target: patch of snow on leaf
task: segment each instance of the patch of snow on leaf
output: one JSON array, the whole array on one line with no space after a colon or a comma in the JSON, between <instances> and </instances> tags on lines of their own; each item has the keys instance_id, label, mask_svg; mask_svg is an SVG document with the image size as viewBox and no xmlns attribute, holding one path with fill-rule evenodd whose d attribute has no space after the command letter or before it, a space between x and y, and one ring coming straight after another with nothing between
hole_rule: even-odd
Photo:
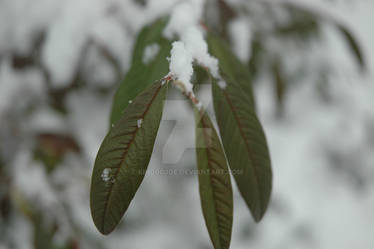
<instances>
[{"instance_id":1,"label":"patch of snow on leaf","mask_svg":"<svg viewBox=\"0 0 374 249\"><path fill-rule=\"evenodd\" d=\"M218 81L218 85L221 89L225 89L227 87L227 83L225 81L221 80Z\"/></svg>"},{"instance_id":2,"label":"patch of snow on leaf","mask_svg":"<svg viewBox=\"0 0 374 249\"><path fill-rule=\"evenodd\" d=\"M149 64L157 55L160 49L160 46L156 43L152 43L154 44L149 45L145 48L142 60L144 64Z\"/></svg>"},{"instance_id":3,"label":"patch of snow on leaf","mask_svg":"<svg viewBox=\"0 0 374 249\"><path fill-rule=\"evenodd\" d=\"M199 111L200 110L203 108L202 102L198 102L196 105L196 107Z\"/></svg>"},{"instance_id":4,"label":"patch of snow on leaf","mask_svg":"<svg viewBox=\"0 0 374 249\"><path fill-rule=\"evenodd\" d=\"M140 128L141 128L143 120L144 119L140 119L138 120L137 121L137 127Z\"/></svg>"},{"instance_id":5,"label":"patch of snow on leaf","mask_svg":"<svg viewBox=\"0 0 374 249\"><path fill-rule=\"evenodd\" d=\"M111 169L109 168L105 168L102 173L101 176L102 180L105 182L106 182L110 181L111 177Z\"/></svg>"}]
</instances>

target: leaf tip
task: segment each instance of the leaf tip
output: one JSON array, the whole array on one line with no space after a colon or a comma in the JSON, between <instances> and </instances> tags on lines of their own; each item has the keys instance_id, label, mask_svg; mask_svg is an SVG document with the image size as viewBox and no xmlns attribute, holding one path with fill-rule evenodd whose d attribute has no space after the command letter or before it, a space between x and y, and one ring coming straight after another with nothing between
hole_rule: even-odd
<instances>
[{"instance_id":1,"label":"leaf tip","mask_svg":"<svg viewBox=\"0 0 374 249\"><path fill-rule=\"evenodd\" d=\"M262 212L259 210L260 211L252 214L254 215L252 215L254 219L255 222L258 223L263 219L265 212L266 211Z\"/></svg>"},{"instance_id":2,"label":"leaf tip","mask_svg":"<svg viewBox=\"0 0 374 249\"><path fill-rule=\"evenodd\" d=\"M257 223L261 222L265 215L267 211L269 205L270 195L269 196L268 200L263 203L261 206L259 202L255 207L249 207L249 209L255 222Z\"/></svg>"},{"instance_id":3,"label":"leaf tip","mask_svg":"<svg viewBox=\"0 0 374 249\"><path fill-rule=\"evenodd\" d=\"M91 214L95 226L99 232L103 235L108 235L114 230L118 223L115 224L111 222L106 222L106 219L97 215L94 211L92 211ZM91 210L94 210L92 208L91 206Z\"/></svg>"}]
</instances>

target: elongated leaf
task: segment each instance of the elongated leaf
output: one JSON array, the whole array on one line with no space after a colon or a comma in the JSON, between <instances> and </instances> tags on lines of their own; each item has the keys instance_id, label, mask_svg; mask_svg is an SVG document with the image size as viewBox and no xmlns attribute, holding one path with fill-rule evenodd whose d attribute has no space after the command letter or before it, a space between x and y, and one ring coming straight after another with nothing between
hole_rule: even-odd
<instances>
[{"instance_id":1,"label":"elongated leaf","mask_svg":"<svg viewBox=\"0 0 374 249\"><path fill-rule=\"evenodd\" d=\"M280 59L275 59L273 62L272 69L274 84L275 106L277 113L276 113L278 117L282 117L284 112L285 99L288 85L283 73L281 64Z\"/></svg>"},{"instance_id":2,"label":"elongated leaf","mask_svg":"<svg viewBox=\"0 0 374 249\"><path fill-rule=\"evenodd\" d=\"M133 103L128 106L123 114L121 119L115 123L105 138L98 152L96 159L92 177L91 190L91 213L95 224L99 231L104 234L110 233L119 222L129 205L142 181L150 159L162 114L163 104L167 90L167 84L163 84L159 82L152 85L137 97L135 99Z\"/></svg>"},{"instance_id":3,"label":"elongated leaf","mask_svg":"<svg viewBox=\"0 0 374 249\"><path fill-rule=\"evenodd\" d=\"M295 10L303 13L303 15L307 15L316 19L320 19L325 20L331 23L336 26L336 28L340 31L342 35L346 40L350 49L351 49L352 53L356 58L361 70L365 70L366 64L364 56L358 42L354 36L345 25L342 24L341 21L335 18L330 15L328 15L322 11L320 11L311 7L295 1L280 1L279 3L292 10Z\"/></svg>"},{"instance_id":4,"label":"elongated leaf","mask_svg":"<svg viewBox=\"0 0 374 249\"><path fill-rule=\"evenodd\" d=\"M207 39L209 51L212 55L218 59L219 63L219 67L220 73L224 81L228 84L232 84L232 82L238 83L242 88L246 97L248 98L252 106L255 106L255 102L252 89L252 80L247 68L244 64L240 62L238 58L234 55L227 43L221 38L212 34L208 34Z\"/></svg>"},{"instance_id":5,"label":"elongated leaf","mask_svg":"<svg viewBox=\"0 0 374 249\"><path fill-rule=\"evenodd\" d=\"M351 50L352 54L356 57L358 63L361 69L364 70L366 66L365 59L363 55L362 51L358 43L353 35L347 28L340 24L336 23L336 26L346 40L348 45Z\"/></svg>"},{"instance_id":6,"label":"elongated leaf","mask_svg":"<svg viewBox=\"0 0 374 249\"><path fill-rule=\"evenodd\" d=\"M260 221L266 211L270 197L272 185L272 177L270 157L264 132L255 112L255 104L251 82L251 78L245 66L237 59L228 46L222 39L209 33L208 40L209 52L214 56L219 59L219 68L221 76L226 83L214 81L212 87L214 107L221 136L224 148L227 158L240 192L256 221Z\"/></svg>"},{"instance_id":7,"label":"elongated leaf","mask_svg":"<svg viewBox=\"0 0 374 249\"><path fill-rule=\"evenodd\" d=\"M272 179L271 164L266 139L261 125L256 115L253 105L243 93L244 89L237 83L233 82L229 84L223 89L214 82L212 87L214 104L215 111L223 144L229 164L240 192L243 197L253 216L257 222L261 220L267 208L270 196L272 185Z\"/></svg>"},{"instance_id":8,"label":"elongated leaf","mask_svg":"<svg viewBox=\"0 0 374 249\"><path fill-rule=\"evenodd\" d=\"M232 228L233 210L233 201L232 190L229 171L220 141L212 123L209 117L205 111L200 111L195 108L196 134L196 148L197 162L199 173L199 185L202 209L208 231L215 249L228 249L230 244Z\"/></svg>"},{"instance_id":9,"label":"elongated leaf","mask_svg":"<svg viewBox=\"0 0 374 249\"><path fill-rule=\"evenodd\" d=\"M171 42L162 37L162 32L168 20L164 18L157 21L153 24L144 28L138 36L134 49L131 68L120 85L114 97L110 119L110 123L113 124L122 116L122 113L135 97L150 85L165 76L168 72L168 68L169 64L166 58L169 56L171 48ZM148 58L149 61L143 59L148 56L146 51L149 46L153 46L153 49L156 53L153 58Z\"/></svg>"}]
</instances>

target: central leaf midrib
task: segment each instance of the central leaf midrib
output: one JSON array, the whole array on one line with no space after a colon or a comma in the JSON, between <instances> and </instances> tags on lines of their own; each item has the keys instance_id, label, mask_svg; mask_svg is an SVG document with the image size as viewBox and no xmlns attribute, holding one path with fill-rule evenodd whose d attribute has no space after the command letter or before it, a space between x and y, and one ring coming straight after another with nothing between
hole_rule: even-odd
<instances>
[{"instance_id":1,"label":"central leaf midrib","mask_svg":"<svg viewBox=\"0 0 374 249\"><path fill-rule=\"evenodd\" d=\"M114 179L116 179L124 162L129 151L131 146L135 139L138 131L141 128L137 127L135 130L134 135L130 140L127 147L127 151L125 148L124 155L123 153L122 158L119 164L119 166L116 170L114 174ZM116 184L114 182L110 187L108 193L109 191L109 193L106 199L104 207L104 212L102 224L103 231L106 231L104 230L105 226L105 221L107 214L108 207L109 205L110 199L112 195L113 186ZM151 105L158 94L162 86L163 85L160 85L155 93L152 97L151 101L150 101L141 117L142 118L144 119L145 116L149 110L151 106Z\"/></svg>"},{"instance_id":2,"label":"central leaf midrib","mask_svg":"<svg viewBox=\"0 0 374 249\"><path fill-rule=\"evenodd\" d=\"M239 130L242 136L247 148L249 160L253 163L254 174L255 173L253 177L256 184L255 183L255 187L257 191L257 196L260 201L259 203L260 207L260 209L262 209L262 205L260 196L260 192L258 184L259 180L260 179L257 179L258 174L258 170L255 164L255 162L252 150L249 145L248 140L247 142L247 137L242 129L242 125L239 118L237 113L232 102L230 98L225 90L221 90L227 101L232 111L232 113L238 125Z\"/></svg>"}]
</instances>

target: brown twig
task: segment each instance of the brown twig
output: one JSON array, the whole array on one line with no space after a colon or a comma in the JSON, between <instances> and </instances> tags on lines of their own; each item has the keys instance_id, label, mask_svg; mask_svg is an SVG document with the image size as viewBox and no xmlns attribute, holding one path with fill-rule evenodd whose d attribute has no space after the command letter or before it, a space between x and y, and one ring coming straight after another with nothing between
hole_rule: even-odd
<instances>
[{"instance_id":1,"label":"brown twig","mask_svg":"<svg viewBox=\"0 0 374 249\"><path fill-rule=\"evenodd\" d=\"M173 75L169 74L162 79L164 81L172 81L172 84L177 87L177 88L181 90L182 94L190 100L195 106L199 106L201 102L199 100L193 93L194 92L187 91L185 88L184 83L178 80L175 80Z\"/></svg>"}]
</instances>

